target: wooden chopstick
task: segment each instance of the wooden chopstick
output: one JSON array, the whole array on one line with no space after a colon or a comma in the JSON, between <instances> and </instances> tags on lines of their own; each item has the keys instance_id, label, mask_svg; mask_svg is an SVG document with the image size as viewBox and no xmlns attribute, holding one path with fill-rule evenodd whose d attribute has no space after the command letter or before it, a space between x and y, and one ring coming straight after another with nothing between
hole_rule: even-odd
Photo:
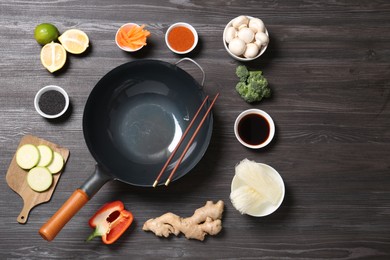
<instances>
[{"instance_id":1,"label":"wooden chopstick","mask_svg":"<svg viewBox=\"0 0 390 260\"><path fill-rule=\"evenodd\" d=\"M184 150L175 166L170 175L165 183L165 186L168 186L172 178L179 166L184 157L198 133L203 124L211 110L215 103L219 95L219 93L217 93L210 105L208 109L202 119L195 131Z\"/></svg>"},{"instance_id":2,"label":"wooden chopstick","mask_svg":"<svg viewBox=\"0 0 390 260\"><path fill-rule=\"evenodd\" d=\"M165 164L161 170L154 183L153 182L153 187L156 187L162 175L166 169L173 158L179 147L188 133L193 124L198 116L200 112L206 103L207 99L208 101L209 96L206 96L194 116L190 123L187 127L181 138L175 148L172 152L170 156L167 160Z\"/></svg>"}]
</instances>

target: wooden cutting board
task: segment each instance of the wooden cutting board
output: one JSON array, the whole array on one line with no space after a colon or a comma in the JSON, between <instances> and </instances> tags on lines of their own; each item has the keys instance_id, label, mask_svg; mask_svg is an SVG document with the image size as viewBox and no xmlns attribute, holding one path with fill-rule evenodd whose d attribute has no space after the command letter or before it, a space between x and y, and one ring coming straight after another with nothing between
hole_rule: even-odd
<instances>
[{"instance_id":1,"label":"wooden cutting board","mask_svg":"<svg viewBox=\"0 0 390 260\"><path fill-rule=\"evenodd\" d=\"M39 204L44 203L50 200L53 193L61 175L63 170L59 173L53 175L53 183L51 187L47 190L43 192L36 192L30 188L27 182L27 171L22 169L17 165L16 160L16 153L15 153L8 169L6 176L6 180L10 188L22 197L24 204L21 212L17 218L17 221L22 224L26 223L31 209ZM21 140L17 149L25 144L31 144L36 145L44 144L48 146L53 150L61 154L66 164L69 156L69 150L58 145L32 135L25 135Z\"/></svg>"}]
</instances>

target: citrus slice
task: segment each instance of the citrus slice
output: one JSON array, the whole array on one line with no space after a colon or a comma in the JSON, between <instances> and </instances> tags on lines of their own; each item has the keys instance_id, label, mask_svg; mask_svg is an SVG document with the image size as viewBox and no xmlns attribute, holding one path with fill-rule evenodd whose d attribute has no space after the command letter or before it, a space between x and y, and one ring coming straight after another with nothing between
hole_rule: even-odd
<instances>
[{"instance_id":1,"label":"citrus slice","mask_svg":"<svg viewBox=\"0 0 390 260\"><path fill-rule=\"evenodd\" d=\"M58 38L58 39L61 44L62 44L66 51L73 54L80 54L84 52L87 48L89 45L89 39L86 33L78 29L70 29L66 31Z\"/></svg>"},{"instance_id":2,"label":"citrus slice","mask_svg":"<svg viewBox=\"0 0 390 260\"><path fill-rule=\"evenodd\" d=\"M52 42L43 46L41 52L40 56L43 66L47 69L52 73L62 68L64 65L66 61L66 52L64 48L61 44Z\"/></svg>"}]
</instances>

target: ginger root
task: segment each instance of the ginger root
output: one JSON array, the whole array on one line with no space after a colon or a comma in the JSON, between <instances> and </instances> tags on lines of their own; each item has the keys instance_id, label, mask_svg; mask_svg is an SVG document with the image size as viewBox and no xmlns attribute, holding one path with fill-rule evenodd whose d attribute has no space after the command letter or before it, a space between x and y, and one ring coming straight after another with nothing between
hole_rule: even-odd
<instances>
[{"instance_id":1,"label":"ginger root","mask_svg":"<svg viewBox=\"0 0 390 260\"><path fill-rule=\"evenodd\" d=\"M157 218L147 220L143 226L143 231L152 231L156 236L163 237L161 236L167 237L171 234L178 236L180 232L184 234L187 239L195 239L203 241L206 235L216 235L221 231L222 227L221 219L224 208L224 202L220 200L215 204L211 201L207 201L206 205L195 210L194 214L190 217L186 218L182 218L174 214L169 212Z\"/></svg>"}]
</instances>

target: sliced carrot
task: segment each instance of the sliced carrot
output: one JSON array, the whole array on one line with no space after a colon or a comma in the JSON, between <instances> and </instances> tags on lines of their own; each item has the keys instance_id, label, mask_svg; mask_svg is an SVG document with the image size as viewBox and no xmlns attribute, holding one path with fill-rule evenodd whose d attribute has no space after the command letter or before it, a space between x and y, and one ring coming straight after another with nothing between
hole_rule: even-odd
<instances>
[{"instance_id":1,"label":"sliced carrot","mask_svg":"<svg viewBox=\"0 0 390 260\"><path fill-rule=\"evenodd\" d=\"M133 33L137 30L137 26L132 26L127 32L126 34L128 38L129 37L133 34L135 34Z\"/></svg>"},{"instance_id":2,"label":"sliced carrot","mask_svg":"<svg viewBox=\"0 0 390 260\"><path fill-rule=\"evenodd\" d=\"M124 31L120 31L119 35L122 40L125 41L126 41L127 37L127 36Z\"/></svg>"},{"instance_id":3,"label":"sliced carrot","mask_svg":"<svg viewBox=\"0 0 390 260\"><path fill-rule=\"evenodd\" d=\"M118 37L118 43L122 46L127 46L128 44L124 38L122 37Z\"/></svg>"},{"instance_id":4,"label":"sliced carrot","mask_svg":"<svg viewBox=\"0 0 390 260\"><path fill-rule=\"evenodd\" d=\"M144 34L146 37L150 36L150 32L146 30L144 30Z\"/></svg>"},{"instance_id":5,"label":"sliced carrot","mask_svg":"<svg viewBox=\"0 0 390 260\"><path fill-rule=\"evenodd\" d=\"M123 33L127 34L130 29L131 28L126 27L122 27L121 29L120 27L120 32Z\"/></svg>"},{"instance_id":6,"label":"sliced carrot","mask_svg":"<svg viewBox=\"0 0 390 260\"><path fill-rule=\"evenodd\" d=\"M137 49L138 46L133 44L134 43L131 43L127 46L132 49Z\"/></svg>"},{"instance_id":7,"label":"sliced carrot","mask_svg":"<svg viewBox=\"0 0 390 260\"><path fill-rule=\"evenodd\" d=\"M125 46L128 44L122 37L118 37L118 42L120 45Z\"/></svg>"},{"instance_id":8,"label":"sliced carrot","mask_svg":"<svg viewBox=\"0 0 390 260\"><path fill-rule=\"evenodd\" d=\"M146 39L145 35L141 34L137 35L135 35L130 38L129 39L129 40L133 41L142 40L140 39L146 40Z\"/></svg>"},{"instance_id":9,"label":"sliced carrot","mask_svg":"<svg viewBox=\"0 0 390 260\"><path fill-rule=\"evenodd\" d=\"M146 45L146 41L148 36L150 36L150 32L146 30L144 30L145 26L146 25L143 25L139 26L125 27L121 29L117 36L117 40L120 45L133 49L137 49L145 45Z\"/></svg>"},{"instance_id":10,"label":"sliced carrot","mask_svg":"<svg viewBox=\"0 0 390 260\"><path fill-rule=\"evenodd\" d=\"M136 41L131 42L135 45L144 45L147 43L143 40L139 40L137 41Z\"/></svg>"}]
</instances>

